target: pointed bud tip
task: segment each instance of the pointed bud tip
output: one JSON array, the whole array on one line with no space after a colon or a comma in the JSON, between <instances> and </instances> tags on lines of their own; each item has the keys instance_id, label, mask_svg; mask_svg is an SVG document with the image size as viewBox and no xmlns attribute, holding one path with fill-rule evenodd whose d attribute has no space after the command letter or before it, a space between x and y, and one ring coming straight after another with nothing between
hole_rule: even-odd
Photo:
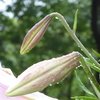
<instances>
[{"instance_id":1,"label":"pointed bud tip","mask_svg":"<svg viewBox=\"0 0 100 100\"><path fill-rule=\"evenodd\" d=\"M27 52L23 52L22 50L20 50L20 54L23 55Z\"/></svg>"},{"instance_id":2,"label":"pointed bud tip","mask_svg":"<svg viewBox=\"0 0 100 100\"><path fill-rule=\"evenodd\" d=\"M6 96L11 97L12 96L7 90L5 93Z\"/></svg>"},{"instance_id":3,"label":"pointed bud tip","mask_svg":"<svg viewBox=\"0 0 100 100\"><path fill-rule=\"evenodd\" d=\"M21 93L17 92L16 89L10 88L8 88L5 93L6 96L11 97L17 96L21 96Z\"/></svg>"}]
</instances>

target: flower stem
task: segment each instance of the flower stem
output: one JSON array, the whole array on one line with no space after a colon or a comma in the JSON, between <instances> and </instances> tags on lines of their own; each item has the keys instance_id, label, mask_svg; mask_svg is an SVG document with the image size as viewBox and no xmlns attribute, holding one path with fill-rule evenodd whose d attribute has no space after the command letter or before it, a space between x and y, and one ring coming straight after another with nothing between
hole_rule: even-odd
<instances>
[{"instance_id":1,"label":"flower stem","mask_svg":"<svg viewBox=\"0 0 100 100\"><path fill-rule=\"evenodd\" d=\"M88 76L88 78L96 94L99 99L100 99L100 87L93 74L91 71L90 67L86 64L82 55L81 56L80 63L81 63L84 69L84 70Z\"/></svg>"},{"instance_id":2,"label":"flower stem","mask_svg":"<svg viewBox=\"0 0 100 100\"><path fill-rule=\"evenodd\" d=\"M88 57L90 58L92 62L94 62L95 65L99 67L97 68L100 68L100 65L93 57L87 50L80 41L75 34L75 31L74 31L70 28L68 24L62 15L56 12L49 14L51 17L59 17L57 18L61 21L65 28L68 32L68 34L69 32L71 36L77 44L79 48L80 46L81 49L87 56ZM100 87L93 74L91 71L89 65L88 67L84 60L82 56L81 63L82 64L85 71L88 76L88 78L89 78L93 88L99 99L100 99Z\"/></svg>"},{"instance_id":3,"label":"flower stem","mask_svg":"<svg viewBox=\"0 0 100 100\"><path fill-rule=\"evenodd\" d=\"M68 31L68 34L69 32L71 36L77 44L79 48L80 46L81 49L87 56L88 57L94 62L94 64L100 68L100 65L93 57L87 50L76 36L75 33L75 31L74 31L70 28L68 24L62 15L56 12L49 14L51 17L58 17L58 18L62 23L67 31Z\"/></svg>"}]
</instances>

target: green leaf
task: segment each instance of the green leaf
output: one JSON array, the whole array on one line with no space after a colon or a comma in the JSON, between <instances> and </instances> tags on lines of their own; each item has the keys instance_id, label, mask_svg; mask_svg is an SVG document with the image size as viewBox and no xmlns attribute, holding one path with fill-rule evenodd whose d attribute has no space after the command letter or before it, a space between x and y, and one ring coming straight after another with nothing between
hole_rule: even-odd
<instances>
[{"instance_id":1,"label":"green leaf","mask_svg":"<svg viewBox=\"0 0 100 100\"><path fill-rule=\"evenodd\" d=\"M78 76L76 70L75 72L76 78L79 85L82 89L83 90L87 93L88 96L96 98L96 97L91 91L86 88L84 84L83 84Z\"/></svg>"},{"instance_id":2,"label":"green leaf","mask_svg":"<svg viewBox=\"0 0 100 100\"><path fill-rule=\"evenodd\" d=\"M92 49L95 54L99 57L100 57L100 53L99 53L93 49Z\"/></svg>"},{"instance_id":3,"label":"green leaf","mask_svg":"<svg viewBox=\"0 0 100 100\"><path fill-rule=\"evenodd\" d=\"M70 97L73 99L86 100L99 100L96 98L84 96L77 96L75 97Z\"/></svg>"},{"instance_id":4,"label":"green leaf","mask_svg":"<svg viewBox=\"0 0 100 100\"><path fill-rule=\"evenodd\" d=\"M100 72L100 68L99 68L88 58L86 58L84 57L85 62L93 69L98 72Z\"/></svg>"},{"instance_id":5,"label":"green leaf","mask_svg":"<svg viewBox=\"0 0 100 100\"><path fill-rule=\"evenodd\" d=\"M75 13L74 22L73 26L73 30L76 31L77 27L77 20L78 8Z\"/></svg>"}]
</instances>

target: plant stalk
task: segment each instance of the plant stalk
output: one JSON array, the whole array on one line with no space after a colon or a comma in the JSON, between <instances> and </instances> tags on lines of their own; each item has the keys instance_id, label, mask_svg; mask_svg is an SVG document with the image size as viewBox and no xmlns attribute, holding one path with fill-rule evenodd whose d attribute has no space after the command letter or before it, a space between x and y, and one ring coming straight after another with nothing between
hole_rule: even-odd
<instances>
[{"instance_id":1,"label":"plant stalk","mask_svg":"<svg viewBox=\"0 0 100 100\"><path fill-rule=\"evenodd\" d=\"M86 64L82 55L81 56L80 63L81 63L84 69L84 70L88 76L88 80L89 79L92 86L98 98L100 99L100 87L93 74L91 71L90 67Z\"/></svg>"},{"instance_id":2,"label":"plant stalk","mask_svg":"<svg viewBox=\"0 0 100 100\"><path fill-rule=\"evenodd\" d=\"M70 28L68 24L62 15L56 12L49 14L51 17L56 17L61 21L65 28L68 32L68 34L69 32L71 36L77 44L79 48L80 46L81 49L87 56L88 57L93 61L96 66L100 68L100 65L93 57L87 50L76 36L75 33L75 31L74 31Z\"/></svg>"},{"instance_id":3,"label":"plant stalk","mask_svg":"<svg viewBox=\"0 0 100 100\"><path fill-rule=\"evenodd\" d=\"M49 14L51 17L56 17L61 21L65 28L68 32L68 34L69 32L71 36L77 44L79 48L80 46L81 49L87 56L88 57L90 58L92 62L94 62L95 65L99 68L100 68L100 65L93 57L87 50L80 41L75 34L75 31L74 31L70 28L68 24L62 15L56 12ZM88 76L89 79L91 84L92 84L94 90L99 99L100 99L100 87L93 74L91 71L90 67L88 66L87 65L84 60L82 55L81 64L82 64L85 71Z\"/></svg>"}]
</instances>

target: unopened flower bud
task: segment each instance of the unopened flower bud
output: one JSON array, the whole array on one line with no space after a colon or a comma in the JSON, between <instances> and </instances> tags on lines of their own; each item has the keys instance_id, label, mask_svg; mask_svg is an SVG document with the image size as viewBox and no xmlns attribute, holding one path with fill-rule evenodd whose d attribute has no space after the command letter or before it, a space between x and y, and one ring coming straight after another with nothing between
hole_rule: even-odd
<instances>
[{"instance_id":1,"label":"unopened flower bud","mask_svg":"<svg viewBox=\"0 0 100 100\"><path fill-rule=\"evenodd\" d=\"M12 85L14 86L9 87L7 91L6 90L6 95L11 96L15 96L28 94L33 92L40 91L47 87L49 84L53 84L59 82L65 78L74 68L79 66L80 65L79 60L81 56L80 55L78 52L73 52L67 55L61 56L63 57L54 58L50 60L46 60L33 65L26 70L19 76L15 82L16 83Z\"/></svg>"},{"instance_id":2,"label":"unopened flower bud","mask_svg":"<svg viewBox=\"0 0 100 100\"><path fill-rule=\"evenodd\" d=\"M48 14L45 18L44 16L44 19L43 19L30 29L28 33L26 35L23 41L20 52L22 54L24 54L30 51L39 41L42 37L49 25L52 20L52 19Z\"/></svg>"}]
</instances>

